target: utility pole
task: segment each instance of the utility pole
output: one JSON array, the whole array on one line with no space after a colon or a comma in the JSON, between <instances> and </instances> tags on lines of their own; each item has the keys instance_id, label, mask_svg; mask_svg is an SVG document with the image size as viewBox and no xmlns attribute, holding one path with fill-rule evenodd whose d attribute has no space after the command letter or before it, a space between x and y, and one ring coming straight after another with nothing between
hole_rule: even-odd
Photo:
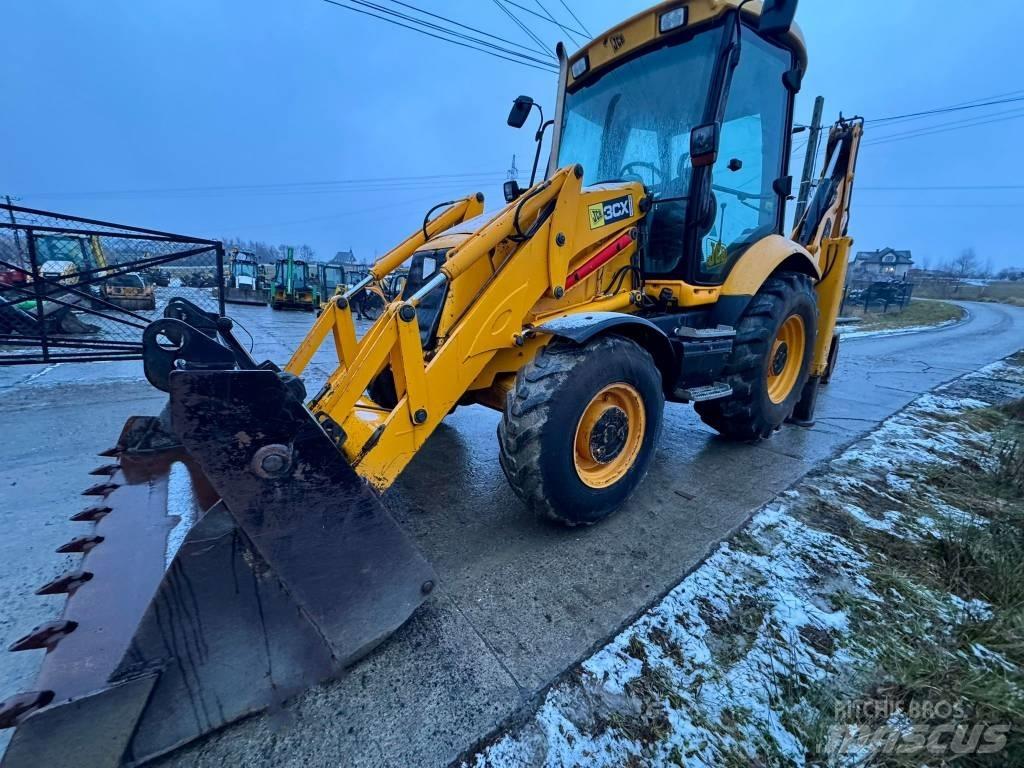
<instances>
[{"instance_id":1,"label":"utility pole","mask_svg":"<svg viewBox=\"0 0 1024 768\"><path fill-rule=\"evenodd\" d=\"M810 193L821 127L821 120L824 102L824 97L819 95L815 99L811 124L806 148L805 157L798 197L794 223L799 222L805 211Z\"/></svg>"},{"instance_id":2,"label":"utility pole","mask_svg":"<svg viewBox=\"0 0 1024 768\"><path fill-rule=\"evenodd\" d=\"M512 180L518 179L519 172L516 163L516 155L514 154L512 158L511 168L507 172L507 179Z\"/></svg>"}]
</instances>

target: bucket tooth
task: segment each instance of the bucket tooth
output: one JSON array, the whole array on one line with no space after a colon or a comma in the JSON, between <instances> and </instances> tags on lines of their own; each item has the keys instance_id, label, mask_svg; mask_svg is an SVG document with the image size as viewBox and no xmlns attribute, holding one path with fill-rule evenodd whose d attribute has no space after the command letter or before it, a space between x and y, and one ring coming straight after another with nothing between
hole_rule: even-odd
<instances>
[{"instance_id":1,"label":"bucket tooth","mask_svg":"<svg viewBox=\"0 0 1024 768\"><path fill-rule=\"evenodd\" d=\"M65 544L57 548L56 552L61 554L74 553L83 553L87 552L103 541L105 537L93 534L75 537Z\"/></svg>"},{"instance_id":2,"label":"bucket tooth","mask_svg":"<svg viewBox=\"0 0 1024 768\"><path fill-rule=\"evenodd\" d=\"M45 690L26 692L12 696L0 702L0 729L11 728L19 725L24 717L50 704L54 697L54 691Z\"/></svg>"},{"instance_id":3,"label":"bucket tooth","mask_svg":"<svg viewBox=\"0 0 1024 768\"><path fill-rule=\"evenodd\" d=\"M70 520L76 522L97 522L112 511L110 506L91 506L81 511L70 517Z\"/></svg>"},{"instance_id":4,"label":"bucket tooth","mask_svg":"<svg viewBox=\"0 0 1024 768\"><path fill-rule=\"evenodd\" d=\"M113 447L105 450L98 453L97 455L101 457L112 458L116 457L120 454L121 450L117 445Z\"/></svg>"},{"instance_id":5,"label":"bucket tooth","mask_svg":"<svg viewBox=\"0 0 1024 768\"><path fill-rule=\"evenodd\" d=\"M110 483L99 483L88 488L82 492L82 495L89 496L100 496L105 497L118 488L118 484Z\"/></svg>"},{"instance_id":6,"label":"bucket tooth","mask_svg":"<svg viewBox=\"0 0 1024 768\"><path fill-rule=\"evenodd\" d=\"M115 464L110 464L102 465L89 472L90 475L112 476L120 469L119 464L113 463Z\"/></svg>"},{"instance_id":7,"label":"bucket tooth","mask_svg":"<svg viewBox=\"0 0 1024 768\"><path fill-rule=\"evenodd\" d=\"M58 620L39 625L28 634L16 641L9 647L9 651L16 651L40 649L49 649L62 639L73 632L78 626L77 622L69 620Z\"/></svg>"},{"instance_id":8,"label":"bucket tooth","mask_svg":"<svg viewBox=\"0 0 1024 768\"><path fill-rule=\"evenodd\" d=\"M41 587L36 591L36 595L70 594L74 592L79 587L93 578L92 572L81 570L76 570L67 573L55 579Z\"/></svg>"}]
</instances>

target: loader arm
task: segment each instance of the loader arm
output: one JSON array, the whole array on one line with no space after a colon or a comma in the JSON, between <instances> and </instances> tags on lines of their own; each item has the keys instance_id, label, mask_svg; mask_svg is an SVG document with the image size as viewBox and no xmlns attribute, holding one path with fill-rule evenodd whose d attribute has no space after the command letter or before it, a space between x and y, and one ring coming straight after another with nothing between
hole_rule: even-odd
<instances>
[{"instance_id":1,"label":"loader arm","mask_svg":"<svg viewBox=\"0 0 1024 768\"><path fill-rule=\"evenodd\" d=\"M817 190L802 218L795 228L793 240L805 240L807 249L818 257L821 277L816 286L819 315L811 378L820 378L826 371L834 341L835 328L846 280L850 251L853 241L848 232L856 163L863 130L863 120L859 118L847 120L840 118L830 129L822 171L818 181Z\"/></svg>"}]
</instances>

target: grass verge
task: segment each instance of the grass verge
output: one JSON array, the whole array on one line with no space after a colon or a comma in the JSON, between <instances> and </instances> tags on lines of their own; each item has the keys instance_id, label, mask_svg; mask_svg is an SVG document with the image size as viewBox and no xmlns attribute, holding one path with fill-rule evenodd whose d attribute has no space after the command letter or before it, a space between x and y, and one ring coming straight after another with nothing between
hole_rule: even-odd
<instances>
[{"instance_id":1,"label":"grass verge","mask_svg":"<svg viewBox=\"0 0 1024 768\"><path fill-rule=\"evenodd\" d=\"M886 313L874 312L865 313L858 308L847 311L846 316L862 318L861 322L852 327L855 331L867 331L897 329L909 327L931 326L961 319L966 312L960 307L948 302L929 300L912 300L902 312L895 310Z\"/></svg>"}]
</instances>

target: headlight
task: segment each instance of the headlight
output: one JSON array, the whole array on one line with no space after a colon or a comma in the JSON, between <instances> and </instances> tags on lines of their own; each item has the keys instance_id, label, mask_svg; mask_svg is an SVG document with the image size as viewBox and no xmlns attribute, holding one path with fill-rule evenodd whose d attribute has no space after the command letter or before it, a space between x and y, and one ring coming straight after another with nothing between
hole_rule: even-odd
<instances>
[{"instance_id":1,"label":"headlight","mask_svg":"<svg viewBox=\"0 0 1024 768\"><path fill-rule=\"evenodd\" d=\"M661 15L659 19L659 33L665 33L683 26L687 23L688 9L684 6L667 12Z\"/></svg>"},{"instance_id":2,"label":"headlight","mask_svg":"<svg viewBox=\"0 0 1024 768\"><path fill-rule=\"evenodd\" d=\"M588 69L589 64L588 57L584 55L573 63L571 67L571 73L574 79L577 79L583 75Z\"/></svg>"}]
</instances>

